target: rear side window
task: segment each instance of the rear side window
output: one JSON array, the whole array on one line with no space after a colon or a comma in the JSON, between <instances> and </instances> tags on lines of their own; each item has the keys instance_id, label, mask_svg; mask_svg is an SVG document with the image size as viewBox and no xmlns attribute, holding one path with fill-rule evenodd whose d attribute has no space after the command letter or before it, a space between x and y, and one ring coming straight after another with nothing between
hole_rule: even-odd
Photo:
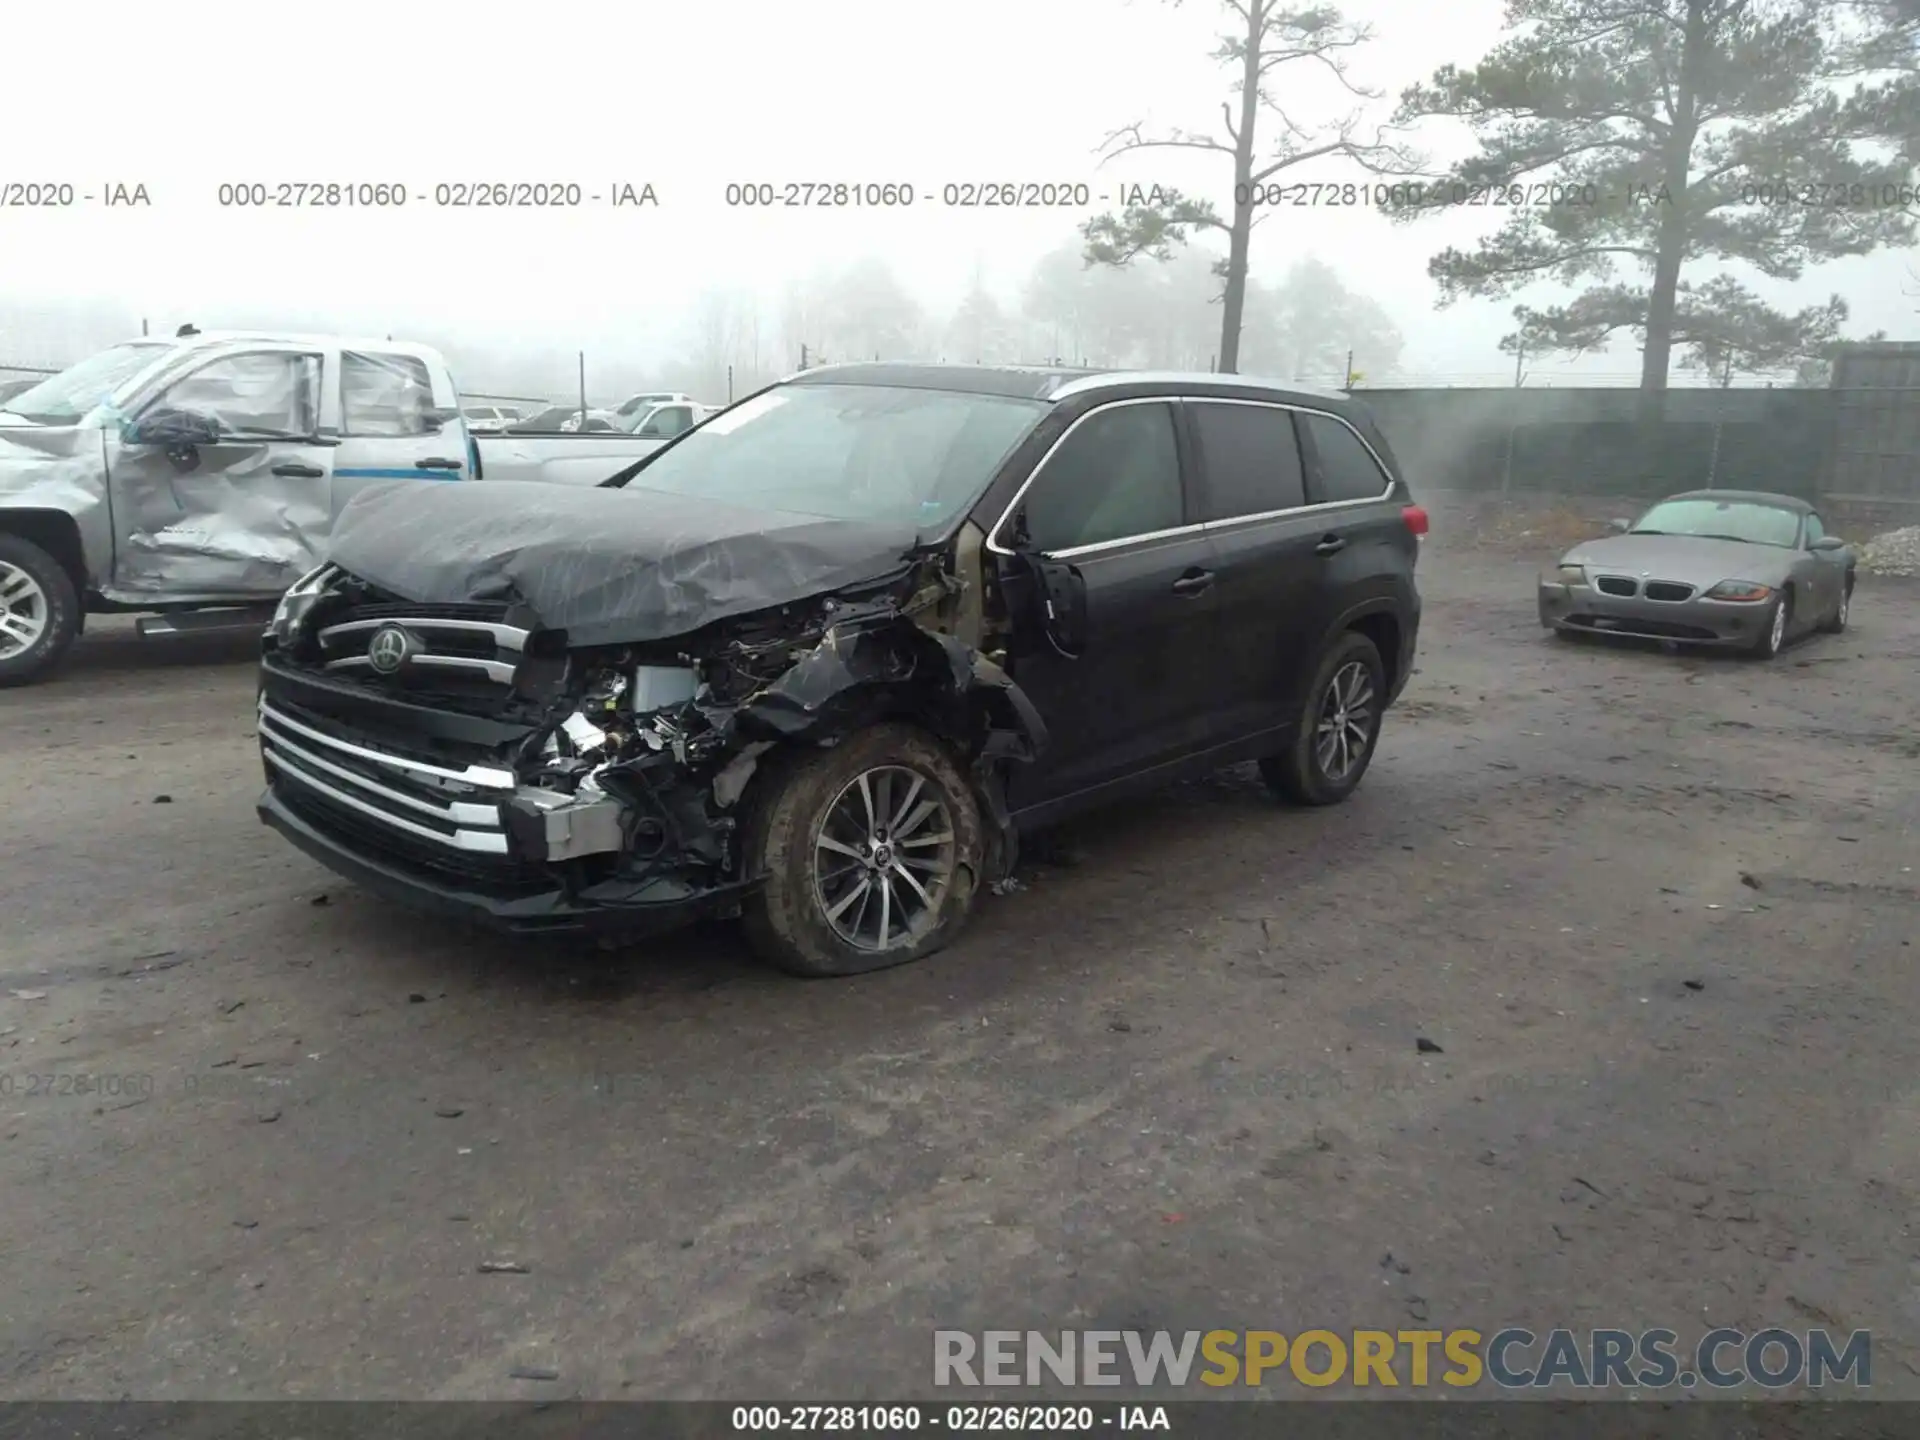
<instances>
[{"instance_id":1,"label":"rear side window","mask_svg":"<svg viewBox=\"0 0 1920 1440\"><path fill-rule=\"evenodd\" d=\"M431 379L424 361L414 356L349 352L342 355L342 399L344 432L352 436L393 437L424 435L435 432Z\"/></svg>"},{"instance_id":2,"label":"rear side window","mask_svg":"<svg viewBox=\"0 0 1920 1440\"><path fill-rule=\"evenodd\" d=\"M1300 507L1306 503L1302 464L1291 411L1272 406L1188 401L1206 486L1201 519L1215 521Z\"/></svg>"},{"instance_id":3,"label":"rear side window","mask_svg":"<svg viewBox=\"0 0 1920 1440\"><path fill-rule=\"evenodd\" d=\"M1390 479L1354 431L1342 422L1324 415L1304 414L1300 417L1306 426L1319 461L1315 503L1329 503L1382 498Z\"/></svg>"},{"instance_id":4,"label":"rear side window","mask_svg":"<svg viewBox=\"0 0 1920 1440\"><path fill-rule=\"evenodd\" d=\"M1184 522L1180 471L1171 404L1123 404L1091 414L1074 429L1045 463L1022 504L1029 542L1039 550L1052 553L1179 528Z\"/></svg>"}]
</instances>

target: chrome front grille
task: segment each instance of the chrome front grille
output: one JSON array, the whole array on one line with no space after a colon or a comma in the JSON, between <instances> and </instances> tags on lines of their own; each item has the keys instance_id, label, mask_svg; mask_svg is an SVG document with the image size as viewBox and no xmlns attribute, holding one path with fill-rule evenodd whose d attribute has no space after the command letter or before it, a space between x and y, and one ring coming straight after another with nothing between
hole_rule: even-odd
<instances>
[{"instance_id":1,"label":"chrome front grille","mask_svg":"<svg viewBox=\"0 0 1920 1440\"><path fill-rule=\"evenodd\" d=\"M1632 597L1638 593L1638 583L1630 577L1604 575L1596 578L1595 585L1600 592L1611 596L1622 597Z\"/></svg>"},{"instance_id":2,"label":"chrome front grille","mask_svg":"<svg viewBox=\"0 0 1920 1440\"><path fill-rule=\"evenodd\" d=\"M316 632L325 669L405 682L412 677L430 681L451 678L479 679L500 686L511 686L530 632L490 616L494 607L377 605L360 607ZM404 636L397 649L405 658L394 668L382 668L374 646L377 637L394 628Z\"/></svg>"},{"instance_id":3,"label":"chrome front grille","mask_svg":"<svg viewBox=\"0 0 1920 1440\"><path fill-rule=\"evenodd\" d=\"M1659 580L1651 580L1645 583L1643 591L1646 598L1653 601L1677 603L1686 601L1694 597L1695 587L1684 583Z\"/></svg>"},{"instance_id":4,"label":"chrome front grille","mask_svg":"<svg viewBox=\"0 0 1920 1440\"><path fill-rule=\"evenodd\" d=\"M470 764L458 770L347 740L287 714L263 698L258 705L258 732L264 760L275 776L330 803L417 840L452 851L504 856L510 852L501 806L516 791L516 777L507 769Z\"/></svg>"}]
</instances>

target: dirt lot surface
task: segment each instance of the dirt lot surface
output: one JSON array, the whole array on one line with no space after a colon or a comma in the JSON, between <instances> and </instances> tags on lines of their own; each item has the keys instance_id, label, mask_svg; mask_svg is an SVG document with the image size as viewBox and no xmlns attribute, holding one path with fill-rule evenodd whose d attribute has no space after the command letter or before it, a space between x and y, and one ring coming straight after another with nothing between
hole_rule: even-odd
<instances>
[{"instance_id":1,"label":"dirt lot surface","mask_svg":"<svg viewBox=\"0 0 1920 1440\"><path fill-rule=\"evenodd\" d=\"M1180 788L1075 827L1067 849L1016 893L989 899L964 943L927 964L851 982L802 984L755 967L724 930L626 956L512 945L411 918L335 880L258 824L246 645L165 649L104 626L53 683L0 696L0 1208L0 1396L18 1397L927 1397L934 1328L1674 1327L1871 1328L1875 1395L1920 1395L1920 947L1920 589L1863 581L1849 634L1802 643L1769 665L1553 641L1536 627L1530 586L1545 532L1464 546L1465 513L1440 505L1421 580L1428 601L1419 672L1352 802L1318 814L1280 809L1247 771Z\"/></svg>"}]
</instances>

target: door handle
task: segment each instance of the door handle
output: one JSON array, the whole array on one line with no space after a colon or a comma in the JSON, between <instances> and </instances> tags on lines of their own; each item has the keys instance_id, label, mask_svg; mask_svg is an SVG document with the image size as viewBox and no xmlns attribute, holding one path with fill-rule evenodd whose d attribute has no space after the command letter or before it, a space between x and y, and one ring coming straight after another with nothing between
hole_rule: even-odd
<instances>
[{"instance_id":1,"label":"door handle","mask_svg":"<svg viewBox=\"0 0 1920 1440\"><path fill-rule=\"evenodd\" d=\"M1173 583L1172 589L1175 594L1183 596L1196 596L1210 588L1216 577L1212 571L1195 569L1185 573Z\"/></svg>"},{"instance_id":2,"label":"door handle","mask_svg":"<svg viewBox=\"0 0 1920 1440\"><path fill-rule=\"evenodd\" d=\"M270 469L273 475L282 477L315 479L324 477L326 472L323 468L302 462L284 462L275 465Z\"/></svg>"},{"instance_id":3,"label":"door handle","mask_svg":"<svg viewBox=\"0 0 1920 1440\"><path fill-rule=\"evenodd\" d=\"M1314 548L1314 554L1321 556L1332 556L1345 548L1347 541L1342 537L1335 534L1328 534L1319 541Z\"/></svg>"},{"instance_id":4,"label":"door handle","mask_svg":"<svg viewBox=\"0 0 1920 1440\"><path fill-rule=\"evenodd\" d=\"M415 468L424 469L449 470L458 470L462 468L462 462L456 459L434 457L419 460L415 462Z\"/></svg>"}]
</instances>

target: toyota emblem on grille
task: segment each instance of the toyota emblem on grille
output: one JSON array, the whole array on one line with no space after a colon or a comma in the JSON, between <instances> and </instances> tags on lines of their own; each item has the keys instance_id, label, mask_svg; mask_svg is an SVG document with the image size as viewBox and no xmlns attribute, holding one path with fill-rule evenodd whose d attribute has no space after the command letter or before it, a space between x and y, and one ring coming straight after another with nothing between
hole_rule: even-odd
<instances>
[{"instance_id":1,"label":"toyota emblem on grille","mask_svg":"<svg viewBox=\"0 0 1920 1440\"><path fill-rule=\"evenodd\" d=\"M389 625L377 631L370 642L367 653L368 662L375 671L384 675L396 674L418 650L418 643L404 628Z\"/></svg>"}]
</instances>

